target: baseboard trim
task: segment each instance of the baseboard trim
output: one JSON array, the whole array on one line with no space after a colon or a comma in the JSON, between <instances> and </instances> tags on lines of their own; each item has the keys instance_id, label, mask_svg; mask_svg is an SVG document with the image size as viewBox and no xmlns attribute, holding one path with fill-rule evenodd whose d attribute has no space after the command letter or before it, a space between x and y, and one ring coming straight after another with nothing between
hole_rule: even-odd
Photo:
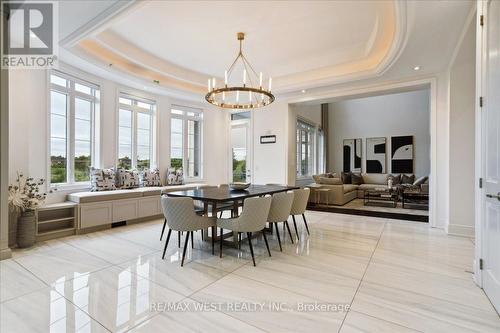
<instances>
[{"instance_id":1,"label":"baseboard trim","mask_svg":"<svg viewBox=\"0 0 500 333\"><path fill-rule=\"evenodd\" d=\"M474 237L475 235L475 229L473 226L469 226L459 225L449 224L446 229L449 235L467 237Z\"/></svg>"},{"instance_id":2,"label":"baseboard trim","mask_svg":"<svg viewBox=\"0 0 500 333\"><path fill-rule=\"evenodd\" d=\"M10 259L12 256L12 252L10 248L6 248L8 249L4 249L0 250L0 260Z\"/></svg>"}]
</instances>

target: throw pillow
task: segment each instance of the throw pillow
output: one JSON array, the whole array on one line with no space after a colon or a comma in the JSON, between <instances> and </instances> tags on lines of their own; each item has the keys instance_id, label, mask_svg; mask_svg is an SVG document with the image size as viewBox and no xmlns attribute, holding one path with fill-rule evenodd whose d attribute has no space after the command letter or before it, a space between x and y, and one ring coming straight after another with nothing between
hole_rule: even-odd
<instances>
[{"instance_id":1,"label":"throw pillow","mask_svg":"<svg viewBox=\"0 0 500 333\"><path fill-rule=\"evenodd\" d=\"M313 175L312 177L314 181L315 181L318 185L321 177L326 177L326 174L320 174L316 175Z\"/></svg>"},{"instance_id":2,"label":"throw pillow","mask_svg":"<svg viewBox=\"0 0 500 333\"><path fill-rule=\"evenodd\" d=\"M156 169L144 169L142 173L141 174L141 185L144 186L162 186L161 182L160 173L158 168L154 168Z\"/></svg>"},{"instance_id":3,"label":"throw pillow","mask_svg":"<svg viewBox=\"0 0 500 333\"><path fill-rule=\"evenodd\" d=\"M137 171L133 170L127 170L122 168L118 168L117 173L118 184L119 188L124 189L128 189L135 188L139 187L139 175Z\"/></svg>"},{"instance_id":4,"label":"throw pillow","mask_svg":"<svg viewBox=\"0 0 500 333\"><path fill-rule=\"evenodd\" d=\"M361 175L362 174L358 174L352 173L351 176L351 183L354 185L359 185L363 184L363 179Z\"/></svg>"},{"instance_id":5,"label":"throw pillow","mask_svg":"<svg viewBox=\"0 0 500 333\"><path fill-rule=\"evenodd\" d=\"M319 181L321 182L318 184L331 185L341 185L343 184L341 179L339 178L333 178L325 177L321 177Z\"/></svg>"},{"instance_id":6,"label":"throw pillow","mask_svg":"<svg viewBox=\"0 0 500 333\"><path fill-rule=\"evenodd\" d=\"M326 177L331 178L338 178L336 173L326 173Z\"/></svg>"},{"instance_id":7,"label":"throw pillow","mask_svg":"<svg viewBox=\"0 0 500 333\"><path fill-rule=\"evenodd\" d=\"M116 190L115 177L115 170L111 168L112 169L97 169L91 166L89 169L90 174L91 190L92 192L99 191Z\"/></svg>"},{"instance_id":8,"label":"throw pillow","mask_svg":"<svg viewBox=\"0 0 500 333\"><path fill-rule=\"evenodd\" d=\"M351 172L342 172L341 175L341 177L343 184L351 184L352 182L351 176Z\"/></svg>"},{"instance_id":9,"label":"throw pillow","mask_svg":"<svg viewBox=\"0 0 500 333\"><path fill-rule=\"evenodd\" d=\"M413 175L407 175L403 174L401 178L401 184L413 184L415 180L415 176Z\"/></svg>"},{"instance_id":10,"label":"throw pillow","mask_svg":"<svg viewBox=\"0 0 500 333\"><path fill-rule=\"evenodd\" d=\"M423 176L419 178L415 180L416 181L412 184L415 186L419 186L423 184L427 181L428 177L427 176Z\"/></svg>"},{"instance_id":11,"label":"throw pillow","mask_svg":"<svg viewBox=\"0 0 500 333\"><path fill-rule=\"evenodd\" d=\"M184 180L183 177L183 173L182 168L176 169L171 167L171 168L168 169L167 178L167 185L182 185Z\"/></svg>"},{"instance_id":12,"label":"throw pillow","mask_svg":"<svg viewBox=\"0 0 500 333\"><path fill-rule=\"evenodd\" d=\"M389 175L387 180L392 179L392 185L395 186L401 184L401 176L400 174L398 175Z\"/></svg>"}]
</instances>

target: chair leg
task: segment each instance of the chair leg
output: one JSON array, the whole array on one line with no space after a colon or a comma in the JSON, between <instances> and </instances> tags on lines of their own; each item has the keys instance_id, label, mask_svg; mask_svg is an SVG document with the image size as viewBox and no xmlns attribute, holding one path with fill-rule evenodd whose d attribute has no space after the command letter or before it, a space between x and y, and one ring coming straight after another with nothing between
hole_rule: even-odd
<instances>
[{"instance_id":1,"label":"chair leg","mask_svg":"<svg viewBox=\"0 0 500 333\"><path fill-rule=\"evenodd\" d=\"M160 240L161 241L164 234L165 229L167 224L167 221L165 217L161 233Z\"/></svg>"},{"instance_id":2,"label":"chair leg","mask_svg":"<svg viewBox=\"0 0 500 333\"><path fill-rule=\"evenodd\" d=\"M167 236L166 242L164 247L163 256L162 254L162 259L164 259L167 248L169 241L171 235L172 229L169 229Z\"/></svg>"},{"instance_id":3,"label":"chair leg","mask_svg":"<svg viewBox=\"0 0 500 333\"><path fill-rule=\"evenodd\" d=\"M178 231L178 246L180 249L181 245L181 233L182 232Z\"/></svg>"},{"instance_id":4,"label":"chair leg","mask_svg":"<svg viewBox=\"0 0 500 333\"><path fill-rule=\"evenodd\" d=\"M293 238L291 233L289 225L287 221L284 221L284 225L285 225L288 231L291 241L292 244L294 244Z\"/></svg>"},{"instance_id":5,"label":"chair leg","mask_svg":"<svg viewBox=\"0 0 500 333\"><path fill-rule=\"evenodd\" d=\"M280 249L281 253L282 251L282 247L280 237L278 224L277 223L273 223L275 226L277 236Z\"/></svg>"},{"instance_id":6,"label":"chair leg","mask_svg":"<svg viewBox=\"0 0 500 333\"><path fill-rule=\"evenodd\" d=\"M305 216L304 212L302 215L304 222L308 235L310 235L309 228L308 230L308 226Z\"/></svg>"},{"instance_id":7,"label":"chair leg","mask_svg":"<svg viewBox=\"0 0 500 333\"><path fill-rule=\"evenodd\" d=\"M241 250L241 238L242 240L241 234L242 233L238 232L238 249Z\"/></svg>"},{"instance_id":8,"label":"chair leg","mask_svg":"<svg viewBox=\"0 0 500 333\"><path fill-rule=\"evenodd\" d=\"M263 231L263 236L266 246L269 256L271 257L271 254L270 249L268 243L267 237L264 230Z\"/></svg>"},{"instance_id":9,"label":"chair leg","mask_svg":"<svg viewBox=\"0 0 500 333\"><path fill-rule=\"evenodd\" d=\"M219 217L220 218L222 218L223 215L223 211L221 211Z\"/></svg>"},{"instance_id":10,"label":"chair leg","mask_svg":"<svg viewBox=\"0 0 500 333\"><path fill-rule=\"evenodd\" d=\"M204 238L204 233L203 229L199 231L201 231L201 239L203 242Z\"/></svg>"},{"instance_id":11,"label":"chair leg","mask_svg":"<svg viewBox=\"0 0 500 333\"><path fill-rule=\"evenodd\" d=\"M212 255L214 255L214 251L215 237L215 228L213 225L211 228L212 238L211 236L212 240L211 238L212 248Z\"/></svg>"},{"instance_id":12,"label":"chair leg","mask_svg":"<svg viewBox=\"0 0 500 333\"><path fill-rule=\"evenodd\" d=\"M187 232L187 236L186 234L184 245L182 258L181 263L181 267L182 267L184 263L185 257L186 252L189 239L189 232Z\"/></svg>"},{"instance_id":13,"label":"chair leg","mask_svg":"<svg viewBox=\"0 0 500 333\"><path fill-rule=\"evenodd\" d=\"M191 239L191 243L193 249L194 247L194 231L191 231L190 233ZM189 237L189 231L187 236Z\"/></svg>"},{"instance_id":14,"label":"chair leg","mask_svg":"<svg viewBox=\"0 0 500 333\"><path fill-rule=\"evenodd\" d=\"M221 228L220 231L220 258L222 258L222 254L223 240L223 228Z\"/></svg>"},{"instance_id":15,"label":"chair leg","mask_svg":"<svg viewBox=\"0 0 500 333\"><path fill-rule=\"evenodd\" d=\"M251 240L252 234L251 232L247 232L247 236L249 244L251 255L252 255L253 265L256 266L255 261L253 249Z\"/></svg>"},{"instance_id":16,"label":"chair leg","mask_svg":"<svg viewBox=\"0 0 500 333\"><path fill-rule=\"evenodd\" d=\"M298 240L300 240L298 232L297 224L296 223L295 217L296 216L292 215L293 222L297 237Z\"/></svg>"}]
</instances>

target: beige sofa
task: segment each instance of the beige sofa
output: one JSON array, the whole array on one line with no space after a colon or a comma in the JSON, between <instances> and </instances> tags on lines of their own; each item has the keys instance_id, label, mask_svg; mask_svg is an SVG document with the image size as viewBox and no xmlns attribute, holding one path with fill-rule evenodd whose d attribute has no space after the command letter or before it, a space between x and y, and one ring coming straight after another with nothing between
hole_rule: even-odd
<instances>
[{"instance_id":1,"label":"beige sofa","mask_svg":"<svg viewBox=\"0 0 500 333\"><path fill-rule=\"evenodd\" d=\"M361 174L363 178L363 182L361 185L343 184L340 178L333 178L321 177L327 175L317 175L313 177L317 182L308 186L311 188L311 194L309 198L309 202L333 205L343 205L357 198L364 198L364 190L380 188L387 188L388 174ZM322 191L327 188L330 191Z\"/></svg>"}]
</instances>

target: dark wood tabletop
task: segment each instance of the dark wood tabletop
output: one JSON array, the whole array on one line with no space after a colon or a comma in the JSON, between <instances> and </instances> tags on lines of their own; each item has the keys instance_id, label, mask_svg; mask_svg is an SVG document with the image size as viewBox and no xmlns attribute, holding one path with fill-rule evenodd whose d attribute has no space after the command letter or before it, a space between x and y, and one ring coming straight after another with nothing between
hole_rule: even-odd
<instances>
[{"instance_id":1,"label":"dark wood tabletop","mask_svg":"<svg viewBox=\"0 0 500 333\"><path fill-rule=\"evenodd\" d=\"M177 191L165 193L167 196L176 197L190 197L196 200L215 202L223 202L241 200L246 198L282 192L297 189L300 187L292 186L270 185L251 185L247 190L234 190L228 187L212 188L203 188L191 190Z\"/></svg>"}]
</instances>

